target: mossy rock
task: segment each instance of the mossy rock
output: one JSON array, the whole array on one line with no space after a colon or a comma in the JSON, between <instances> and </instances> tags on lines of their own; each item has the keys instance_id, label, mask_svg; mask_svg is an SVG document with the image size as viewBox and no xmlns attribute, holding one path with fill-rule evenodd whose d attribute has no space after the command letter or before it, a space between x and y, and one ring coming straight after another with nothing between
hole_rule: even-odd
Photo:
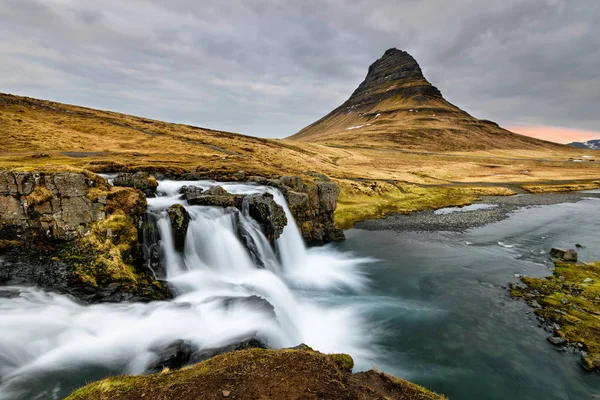
<instances>
[{"instance_id":1,"label":"mossy rock","mask_svg":"<svg viewBox=\"0 0 600 400\"><path fill-rule=\"evenodd\" d=\"M165 371L159 374L140 376L125 376L109 378L89 385L72 393L66 400L103 400L174 399L183 400L235 398L239 400L272 399L284 400L289 399L325 399L332 400L361 399L436 400L445 398L416 385L373 370L354 374L348 369L353 362L350 356L342 354L328 355L313 351L288 349L282 350L249 349L216 356L194 366L173 372Z\"/></svg>"},{"instance_id":2,"label":"mossy rock","mask_svg":"<svg viewBox=\"0 0 600 400\"><path fill-rule=\"evenodd\" d=\"M571 263L556 261L553 276L546 278L538 278L522 277L521 281L526 285L522 287L513 287L510 292L512 296L524 299L530 305L534 306L534 299L537 303L535 314L546 322L559 324L560 328L554 331L554 335L563 338L569 343L584 351L582 355L581 364L587 369L600 369L600 262L590 263Z\"/></svg>"}]
</instances>

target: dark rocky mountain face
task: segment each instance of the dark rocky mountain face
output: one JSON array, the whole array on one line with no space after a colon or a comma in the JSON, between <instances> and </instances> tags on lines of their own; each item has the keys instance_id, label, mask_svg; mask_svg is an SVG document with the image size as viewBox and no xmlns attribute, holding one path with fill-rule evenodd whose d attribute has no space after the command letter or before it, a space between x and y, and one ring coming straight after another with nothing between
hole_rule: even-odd
<instances>
[{"instance_id":1,"label":"dark rocky mountain face","mask_svg":"<svg viewBox=\"0 0 600 400\"><path fill-rule=\"evenodd\" d=\"M383 56L370 66L366 78L353 93L350 99L342 106L373 103L383 100L386 97L398 96L423 102L428 98L442 98L441 92L426 80L418 63L410 54L404 51L393 48L386 51Z\"/></svg>"},{"instance_id":2,"label":"dark rocky mountain face","mask_svg":"<svg viewBox=\"0 0 600 400\"><path fill-rule=\"evenodd\" d=\"M577 148L587 149L596 150L600 150L600 139L595 139L597 140L591 140L584 142L573 142L568 144L569 146Z\"/></svg>"}]
</instances>

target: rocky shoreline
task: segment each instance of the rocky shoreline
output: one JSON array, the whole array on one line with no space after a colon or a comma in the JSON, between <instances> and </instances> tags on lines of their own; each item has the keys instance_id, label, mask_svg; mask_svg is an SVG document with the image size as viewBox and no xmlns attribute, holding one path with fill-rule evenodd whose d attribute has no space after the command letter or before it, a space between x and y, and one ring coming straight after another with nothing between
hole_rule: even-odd
<instances>
[{"instance_id":1,"label":"rocky shoreline","mask_svg":"<svg viewBox=\"0 0 600 400\"><path fill-rule=\"evenodd\" d=\"M583 192L528 194L521 194L513 196L482 196L480 200L472 205L461 208L455 207L436 210L424 211L407 214L394 214L382 219L369 220L356 223L354 228L369 230L392 230L397 232L418 231L428 232L439 231L448 231L461 232L473 228L482 226L505 219L512 213L522 208L565 203L574 203L586 198L600 199L600 192L590 191L589 193Z\"/></svg>"},{"instance_id":2,"label":"rocky shoreline","mask_svg":"<svg viewBox=\"0 0 600 400\"><path fill-rule=\"evenodd\" d=\"M569 256L555 260L555 267L552 275L546 278L540 278L520 277L521 282L509 286L511 296L521 299L533 308L540 326L551 335L546 338L557 350L580 355L580 365L587 370L600 370L600 283L600 262L592 263L577 263L575 250L569 250L565 253L559 249L553 249L553 254L557 254L556 250Z\"/></svg>"}]
</instances>

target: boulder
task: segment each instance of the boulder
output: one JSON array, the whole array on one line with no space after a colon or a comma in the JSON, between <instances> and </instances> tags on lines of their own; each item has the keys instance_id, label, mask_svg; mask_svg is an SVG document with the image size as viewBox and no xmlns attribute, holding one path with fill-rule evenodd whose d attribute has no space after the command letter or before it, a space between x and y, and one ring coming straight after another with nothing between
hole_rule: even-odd
<instances>
[{"instance_id":1,"label":"boulder","mask_svg":"<svg viewBox=\"0 0 600 400\"><path fill-rule=\"evenodd\" d=\"M216 185L207 190L207 194L209 195L218 196L226 196L230 194L225 190L225 189L220 186Z\"/></svg>"},{"instance_id":2,"label":"boulder","mask_svg":"<svg viewBox=\"0 0 600 400\"><path fill-rule=\"evenodd\" d=\"M241 207L244 196L238 195L233 195L229 194L227 195L202 195L188 199L188 204L193 205L209 206L222 207L234 207L240 209Z\"/></svg>"},{"instance_id":3,"label":"boulder","mask_svg":"<svg viewBox=\"0 0 600 400\"><path fill-rule=\"evenodd\" d=\"M553 337L547 337L548 342L556 346L562 346L566 344L567 342L564 338L551 336Z\"/></svg>"},{"instance_id":4,"label":"boulder","mask_svg":"<svg viewBox=\"0 0 600 400\"><path fill-rule=\"evenodd\" d=\"M190 220L190 216L185 207L180 204L175 204L168 208L168 214L171 224L174 243L175 249L178 251L183 252L184 248L187 231L189 224Z\"/></svg>"},{"instance_id":5,"label":"boulder","mask_svg":"<svg viewBox=\"0 0 600 400\"><path fill-rule=\"evenodd\" d=\"M578 258L578 256L577 252L573 249L568 249L552 248L550 252L550 256L557 259L564 261L571 262L577 262Z\"/></svg>"},{"instance_id":6,"label":"boulder","mask_svg":"<svg viewBox=\"0 0 600 400\"><path fill-rule=\"evenodd\" d=\"M178 192L182 195L181 198L188 200L199 197L200 196L204 193L203 189L196 186L191 185L187 186L187 185L182 187Z\"/></svg>"},{"instance_id":7,"label":"boulder","mask_svg":"<svg viewBox=\"0 0 600 400\"><path fill-rule=\"evenodd\" d=\"M285 197L290 209L303 236L307 242L315 244L320 244L332 241L344 239L343 231L335 226L334 219L334 215L340 191L338 185L324 178L320 178L319 182L304 182L301 178L292 176L285 176L279 179L285 190L281 190Z\"/></svg>"},{"instance_id":8,"label":"boulder","mask_svg":"<svg viewBox=\"0 0 600 400\"><path fill-rule=\"evenodd\" d=\"M142 270L152 271L156 279L166 279L166 266L163 261L160 231L158 227L158 221L161 216L147 211L143 216L140 231L140 239L139 243L141 251L141 262Z\"/></svg>"},{"instance_id":9,"label":"boulder","mask_svg":"<svg viewBox=\"0 0 600 400\"><path fill-rule=\"evenodd\" d=\"M135 173L121 173L114 179L113 184L115 186L131 187L142 191L147 197L151 198L156 196L156 192L158 185L157 180L152 176L146 172L137 172Z\"/></svg>"},{"instance_id":10,"label":"boulder","mask_svg":"<svg viewBox=\"0 0 600 400\"><path fill-rule=\"evenodd\" d=\"M197 347L193 345L188 341L180 340L176 340L165 345L156 345L150 349L154 354L154 356L147 368L146 373L156 373L161 371L165 368L172 370L179 369L189 364L193 354L198 351Z\"/></svg>"},{"instance_id":11,"label":"boulder","mask_svg":"<svg viewBox=\"0 0 600 400\"><path fill-rule=\"evenodd\" d=\"M340 191L339 187L335 183L331 182L319 182L317 185L318 196L319 202L319 208L322 212L327 213L332 213L336 210L338 197L339 197Z\"/></svg>"},{"instance_id":12,"label":"boulder","mask_svg":"<svg viewBox=\"0 0 600 400\"><path fill-rule=\"evenodd\" d=\"M243 201L243 210L248 212L248 215L258 222L261 226L268 240L272 243L283 233L283 230L288 221L284 209L276 203L272 195L267 193L246 196Z\"/></svg>"}]
</instances>

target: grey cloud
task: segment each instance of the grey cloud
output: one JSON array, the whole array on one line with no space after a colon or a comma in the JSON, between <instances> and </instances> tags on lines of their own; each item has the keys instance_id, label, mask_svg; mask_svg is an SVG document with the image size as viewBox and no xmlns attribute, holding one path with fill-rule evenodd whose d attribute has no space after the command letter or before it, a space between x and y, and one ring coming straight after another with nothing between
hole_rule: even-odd
<instances>
[{"instance_id":1,"label":"grey cloud","mask_svg":"<svg viewBox=\"0 0 600 400\"><path fill-rule=\"evenodd\" d=\"M293 133L317 119L344 101L365 76L368 66L389 47L405 48L417 58L429 80L451 101L475 115L504 123L525 122L600 130L599 99L600 25L600 6L595 0L568 2L564 0L511 0L487 2L472 0L294 0L283 3L275 0L240 1L150 0L61 0L6 0L0 4L0 56L0 91L56 100L260 136L283 137Z\"/></svg>"}]
</instances>

